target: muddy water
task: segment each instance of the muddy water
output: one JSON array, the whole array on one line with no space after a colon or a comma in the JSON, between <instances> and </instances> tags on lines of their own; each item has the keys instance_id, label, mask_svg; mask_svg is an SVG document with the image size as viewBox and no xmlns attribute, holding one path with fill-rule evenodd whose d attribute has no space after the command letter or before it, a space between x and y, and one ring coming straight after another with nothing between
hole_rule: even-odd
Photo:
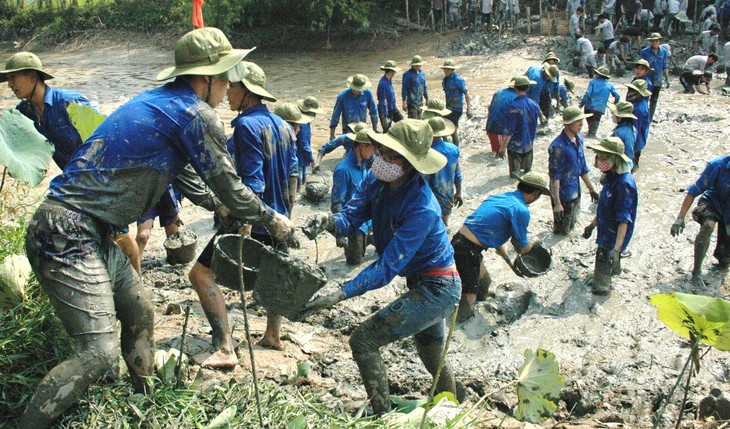
<instances>
[{"instance_id":1,"label":"muddy water","mask_svg":"<svg viewBox=\"0 0 730 429\"><path fill-rule=\"evenodd\" d=\"M525 348L544 347L557 355L567 384L561 404L562 416L589 416L602 419L615 415L630 425L647 426L658 399L669 391L686 355L685 342L659 322L648 300L652 293L677 291L728 297L725 273L716 269L711 255L704 263L708 288L696 291L689 283L693 242L699 226L690 221L684 235L673 239L668 233L688 185L695 181L709 159L730 152L730 102L722 96L683 95L675 75L671 88L664 90L636 180L639 188L639 211L630 257L623 261L624 273L615 280L612 297L596 299L590 292L595 243L578 235L596 213L585 194L577 231L563 239L550 234L551 210L547 198L532 204L530 232L552 248L553 266L547 275L533 279L518 279L492 251L484 253L496 296L477 306L479 314L457 332L449 354L458 377L470 388L471 400L505 385L515 375ZM266 70L271 92L284 102L316 94L326 111L313 123L315 147L327 139L329 116L336 96L352 73L366 73L376 86L380 75L377 65L386 59L396 59L402 67L414 53L424 55L431 97L442 97L440 63L449 43L434 37L416 36L411 40L402 40L385 55L377 51L301 54L272 54L256 50L250 57ZM347 346L347 337L356 325L405 289L404 280L398 279L389 286L345 302L302 323L286 322L284 329L289 336L286 353L256 350L266 376L274 378L292 361L313 359L324 399L350 404L366 399ZM487 105L493 92L512 75L523 73L529 65L538 64L547 49L565 50L566 43L534 38L525 47L498 54L453 57L463 66L459 71L469 84L477 120L462 121L462 167L464 178L465 205L452 213L451 232L489 195L514 189L514 182L507 177L507 165L491 157L483 131ZM106 114L140 91L157 86L154 76L173 61L171 52L130 43L117 47L43 54L44 62L57 77L51 84L81 90ZM155 228L143 262L145 282L154 289L159 309L171 302L197 301L187 279L187 269L164 265L163 231ZM394 394L424 393L430 377L418 360L411 342L402 341L383 349ZM354 276L362 267L349 268L331 236L324 234L314 243L304 241L303 249L293 253L318 261L330 279ZM705 357L703 366L689 397L695 403L715 385L730 395L730 360L727 353L713 350ZM182 218L199 235L201 245L212 235L210 214L186 204ZM177 346L181 315L157 316L157 333L159 344ZM191 320L190 354L205 349L210 341L208 324L201 315ZM546 171L548 144L561 130L555 123L535 143L535 170ZM329 210L329 201L313 204L301 198L294 212L295 224L307 213ZM242 314L237 293L225 290L234 326L241 326ZM263 331L266 313L251 305L255 335ZM492 406L513 406L517 398L509 391L493 401ZM8 89L0 88L0 108L12 107L16 102ZM327 178L339 158L337 152L327 157L322 167ZM564 70L577 84L576 94L582 94L589 81ZM611 133L610 118L604 117L598 135ZM235 114L221 106L220 115L228 123ZM613 80L623 97L627 78ZM211 382L226 375L204 371ZM363 267L376 258L370 246ZM239 342L244 338L239 327L234 336ZM247 370L239 368L232 376L244 376ZM676 414L676 407L669 407L667 417Z\"/></svg>"}]
</instances>

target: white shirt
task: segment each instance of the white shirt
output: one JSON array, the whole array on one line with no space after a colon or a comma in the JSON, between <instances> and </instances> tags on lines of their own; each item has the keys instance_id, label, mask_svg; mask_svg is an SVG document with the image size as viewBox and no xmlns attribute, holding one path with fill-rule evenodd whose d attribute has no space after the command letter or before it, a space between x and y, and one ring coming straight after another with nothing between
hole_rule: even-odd
<instances>
[{"instance_id":1,"label":"white shirt","mask_svg":"<svg viewBox=\"0 0 730 429\"><path fill-rule=\"evenodd\" d=\"M676 15L679 11L679 1L677 0L667 0L667 13Z\"/></svg>"},{"instance_id":2,"label":"white shirt","mask_svg":"<svg viewBox=\"0 0 730 429\"><path fill-rule=\"evenodd\" d=\"M481 9L481 13L484 14L488 14L492 13L493 0L483 0L482 2Z\"/></svg>"},{"instance_id":3,"label":"white shirt","mask_svg":"<svg viewBox=\"0 0 730 429\"><path fill-rule=\"evenodd\" d=\"M595 68L599 67L601 65L605 65L605 55L601 55L601 56L598 55L598 51L596 50L587 56L585 64Z\"/></svg>"},{"instance_id":4,"label":"white shirt","mask_svg":"<svg viewBox=\"0 0 730 429\"><path fill-rule=\"evenodd\" d=\"M575 36L576 34L580 34L580 21L581 17L574 13L571 17L569 23L569 32L571 36Z\"/></svg>"},{"instance_id":5,"label":"white shirt","mask_svg":"<svg viewBox=\"0 0 730 429\"><path fill-rule=\"evenodd\" d=\"M660 49L664 49L667 53L668 60L670 57L671 59L672 53L671 47L669 44L665 43L659 45Z\"/></svg>"},{"instance_id":6,"label":"white shirt","mask_svg":"<svg viewBox=\"0 0 730 429\"><path fill-rule=\"evenodd\" d=\"M679 9L680 11L684 11L686 14L688 7L688 0L681 0L680 2Z\"/></svg>"},{"instance_id":7,"label":"white shirt","mask_svg":"<svg viewBox=\"0 0 730 429\"><path fill-rule=\"evenodd\" d=\"M565 10L569 12L570 15L574 14L576 10L580 5L580 0L567 0Z\"/></svg>"},{"instance_id":8,"label":"white shirt","mask_svg":"<svg viewBox=\"0 0 730 429\"><path fill-rule=\"evenodd\" d=\"M652 10L655 15L662 14L667 8L667 4L666 0L655 0L653 9Z\"/></svg>"},{"instance_id":9,"label":"white shirt","mask_svg":"<svg viewBox=\"0 0 730 429\"><path fill-rule=\"evenodd\" d=\"M581 61L583 64L587 64L587 59L590 54L594 52L592 44L589 39L584 37L580 37L576 42L576 50L580 53L581 57Z\"/></svg>"},{"instance_id":10,"label":"white shirt","mask_svg":"<svg viewBox=\"0 0 730 429\"><path fill-rule=\"evenodd\" d=\"M700 18L704 17L708 11L712 11L712 14L715 15L717 14L717 11L714 5L709 5L703 9L700 15Z\"/></svg>"},{"instance_id":11,"label":"white shirt","mask_svg":"<svg viewBox=\"0 0 730 429\"><path fill-rule=\"evenodd\" d=\"M730 42L728 42L724 45L723 50L723 56L722 56L725 67L730 67Z\"/></svg>"},{"instance_id":12,"label":"white shirt","mask_svg":"<svg viewBox=\"0 0 730 429\"><path fill-rule=\"evenodd\" d=\"M613 15L615 10L616 4L616 0L603 0L603 12L609 15Z\"/></svg>"},{"instance_id":13,"label":"white shirt","mask_svg":"<svg viewBox=\"0 0 730 429\"><path fill-rule=\"evenodd\" d=\"M712 36L709 30L700 33L696 40L699 44L698 54L706 55L716 50L718 43L718 35Z\"/></svg>"},{"instance_id":14,"label":"white shirt","mask_svg":"<svg viewBox=\"0 0 730 429\"><path fill-rule=\"evenodd\" d=\"M683 71L687 71L691 72L699 70L704 73L708 61L708 57L703 55L695 55L697 56L690 57L685 63L683 67Z\"/></svg>"},{"instance_id":15,"label":"white shirt","mask_svg":"<svg viewBox=\"0 0 730 429\"><path fill-rule=\"evenodd\" d=\"M607 40L614 39L614 29L613 25L609 19L605 19L603 23L598 25L595 29L599 31L601 40Z\"/></svg>"}]
</instances>

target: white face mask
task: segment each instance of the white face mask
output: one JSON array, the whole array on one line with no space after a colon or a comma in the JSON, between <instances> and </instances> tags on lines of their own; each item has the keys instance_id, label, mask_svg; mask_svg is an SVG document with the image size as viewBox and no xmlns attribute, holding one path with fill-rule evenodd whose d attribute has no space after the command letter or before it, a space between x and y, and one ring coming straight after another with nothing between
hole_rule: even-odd
<instances>
[{"instance_id":1,"label":"white face mask","mask_svg":"<svg viewBox=\"0 0 730 429\"><path fill-rule=\"evenodd\" d=\"M386 182L392 182L398 179L403 176L404 172L403 167L399 165L387 162L383 158L379 156L375 156L375 158L371 168L375 177L379 180Z\"/></svg>"}]
</instances>

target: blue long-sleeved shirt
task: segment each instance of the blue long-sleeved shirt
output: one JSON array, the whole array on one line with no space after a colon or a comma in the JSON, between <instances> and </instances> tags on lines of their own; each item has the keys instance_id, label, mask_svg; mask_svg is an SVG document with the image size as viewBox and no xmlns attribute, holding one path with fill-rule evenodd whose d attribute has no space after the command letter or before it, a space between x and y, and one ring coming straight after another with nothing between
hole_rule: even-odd
<instances>
[{"instance_id":1,"label":"blue long-sleeved shirt","mask_svg":"<svg viewBox=\"0 0 730 429\"><path fill-rule=\"evenodd\" d=\"M387 117L392 112L397 109L396 98L395 91L391 80L384 76L382 76L378 84L377 91L377 97L378 101L377 105L378 113L383 117Z\"/></svg>"},{"instance_id":2,"label":"blue long-sleeved shirt","mask_svg":"<svg viewBox=\"0 0 730 429\"><path fill-rule=\"evenodd\" d=\"M454 71L449 76L445 76L442 81L442 85L445 95L445 104L447 109L459 113L464 111L465 94L469 91L468 90L465 80Z\"/></svg>"},{"instance_id":3,"label":"blue long-sleeved shirt","mask_svg":"<svg viewBox=\"0 0 730 429\"><path fill-rule=\"evenodd\" d=\"M30 102L24 100L17 104L16 109L32 120L37 131L48 139L55 149L53 156L54 162L63 170L76 150L82 143L81 137L68 116L67 110L68 104L75 103L91 106L89 100L83 95L77 92L63 89L57 89L47 86L44 98L43 120L39 119Z\"/></svg>"},{"instance_id":4,"label":"blue long-sleeved shirt","mask_svg":"<svg viewBox=\"0 0 730 429\"><path fill-rule=\"evenodd\" d=\"M666 50L660 47L659 48L657 53L653 52L651 46L650 46L641 50L640 54L643 59L647 60L653 70L651 70L646 74L652 83L661 87L663 82L664 70L669 67L668 54Z\"/></svg>"},{"instance_id":5,"label":"blue long-sleeved shirt","mask_svg":"<svg viewBox=\"0 0 730 429\"><path fill-rule=\"evenodd\" d=\"M634 160L634 149L636 142L637 135L637 131L632 122L622 122L613 129L612 136L619 137L623 141L624 145L624 152L630 159ZM629 162L631 169L633 166L633 162Z\"/></svg>"},{"instance_id":6,"label":"blue long-sleeved shirt","mask_svg":"<svg viewBox=\"0 0 730 429\"><path fill-rule=\"evenodd\" d=\"M508 116L509 108L514 100L517 96L516 91L512 88L505 88L499 90L494 93L489 106L487 121L486 131L492 133L500 135L505 135L508 128L507 120Z\"/></svg>"},{"instance_id":7,"label":"blue long-sleeved shirt","mask_svg":"<svg viewBox=\"0 0 730 429\"><path fill-rule=\"evenodd\" d=\"M649 91L653 91L654 86L651 79L649 77L649 73L647 73L641 78L634 77L631 81L632 83L636 80L638 79L642 79L646 81L647 83L647 90ZM648 99L652 96L650 95L646 97L644 97Z\"/></svg>"},{"instance_id":8,"label":"blue long-sleeved shirt","mask_svg":"<svg viewBox=\"0 0 730 429\"><path fill-rule=\"evenodd\" d=\"M626 98L634 105L633 113L637 118L634 123L637 133L636 143L633 151L642 151L647 144L650 125L650 112L648 100L648 97L642 97L640 94L636 93L633 99Z\"/></svg>"},{"instance_id":9,"label":"blue long-sleeved shirt","mask_svg":"<svg viewBox=\"0 0 730 429\"><path fill-rule=\"evenodd\" d=\"M508 149L517 153L527 153L533 150L533 144L536 133L539 114L539 107L537 103L532 100L526 95L522 95L515 98L509 109L506 134L512 136L508 144Z\"/></svg>"},{"instance_id":10,"label":"blue long-sleeved shirt","mask_svg":"<svg viewBox=\"0 0 730 429\"><path fill-rule=\"evenodd\" d=\"M356 190L360 189L360 184L366 171L366 166L364 162L359 162L355 151L350 151L344 159L338 163L333 174L333 182L331 196L331 205L333 213L339 212L352 197Z\"/></svg>"},{"instance_id":11,"label":"blue long-sleeved shirt","mask_svg":"<svg viewBox=\"0 0 730 429\"><path fill-rule=\"evenodd\" d=\"M529 79L537 83L531 84L527 92L527 96L535 102L539 104L542 92L547 91L552 98L557 98L558 85L553 83L545 74L543 68L540 66L530 66L525 74Z\"/></svg>"},{"instance_id":12,"label":"blue long-sleeved shirt","mask_svg":"<svg viewBox=\"0 0 730 429\"><path fill-rule=\"evenodd\" d=\"M579 135L576 135L577 144L572 142L563 130L553 141L548 148L548 171L551 181L560 180L560 187L559 198L561 202L568 202L573 200L580 196L581 191L580 180L581 176L590 172L585 158L583 138Z\"/></svg>"},{"instance_id":13,"label":"blue long-sleeved shirt","mask_svg":"<svg viewBox=\"0 0 730 429\"><path fill-rule=\"evenodd\" d=\"M368 110L374 129L378 125L378 112L372 92L368 89L364 90L356 97L353 93L351 89L348 88L343 90L338 94L333 111L330 123L330 128L336 128L342 117L342 133L347 132L347 126L352 123L361 122L367 122Z\"/></svg>"},{"instance_id":14,"label":"blue long-sleeved shirt","mask_svg":"<svg viewBox=\"0 0 730 429\"><path fill-rule=\"evenodd\" d=\"M434 269L449 267L454 263L454 252L449 240L446 228L441 219L441 211L432 192L421 175L417 174L409 181L393 191L388 188L387 183L377 180L369 170L361 183L361 189L356 191L342 212L333 215L336 221L336 236L353 236L364 222L371 219L373 224L373 234L376 251L380 257L343 286L344 295L349 298L386 285L397 275L406 277L419 275Z\"/></svg>"},{"instance_id":15,"label":"blue long-sleeved shirt","mask_svg":"<svg viewBox=\"0 0 730 429\"><path fill-rule=\"evenodd\" d=\"M296 136L297 153L298 165L301 167L309 166L314 160L311 148L311 140L312 136L310 124L299 124L299 131Z\"/></svg>"},{"instance_id":16,"label":"blue long-sleeved shirt","mask_svg":"<svg viewBox=\"0 0 730 429\"><path fill-rule=\"evenodd\" d=\"M424 104L424 100L427 101L429 97L427 88L425 71L419 70L417 73L412 67L402 75L402 98L408 105L421 106Z\"/></svg>"},{"instance_id":17,"label":"blue long-sleeved shirt","mask_svg":"<svg viewBox=\"0 0 730 429\"><path fill-rule=\"evenodd\" d=\"M340 146L344 147L346 154L350 152L354 144L352 140L348 138L346 134L342 134L333 140L326 143L319 148L318 152L325 155L333 151Z\"/></svg>"},{"instance_id":18,"label":"blue long-sleeved shirt","mask_svg":"<svg viewBox=\"0 0 730 429\"><path fill-rule=\"evenodd\" d=\"M447 159L447 164L440 170L436 173L424 176L436 198L441 208L443 214L450 214L455 191L455 185L462 183L462 176L459 163L460 151L456 145L446 142L442 139L438 139L432 143L432 149L444 155Z\"/></svg>"},{"instance_id":19,"label":"blue long-sleeved shirt","mask_svg":"<svg viewBox=\"0 0 730 429\"><path fill-rule=\"evenodd\" d=\"M514 238L524 247L528 246L527 231L530 220L530 212L521 192L519 190L491 196L481 204L477 210L467 217L464 223L485 248L498 248L507 242L510 238Z\"/></svg>"},{"instance_id":20,"label":"blue long-sleeved shirt","mask_svg":"<svg viewBox=\"0 0 730 429\"><path fill-rule=\"evenodd\" d=\"M730 155L714 159L708 163L705 169L697 181L688 188L688 193L695 197L703 194L704 198L710 203L710 207L723 218L725 225L730 225Z\"/></svg>"},{"instance_id":21,"label":"blue long-sleeved shirt","mask_svg":"<svg viewBox=\"0 0 730 429\"><path fill-rule=\"evenodd\" d=\"M632 173L617 174L611 170L606 175L599 199L596 217L597 221L597 236L596 243L601 248L612 250L615 246L619 223L627 223L627 229L621 249L622 252L626 250L631 240L634 229L638 204L638 192Z\"/></svg>"},{"instance_id":22,"label":"blue long-sleeved shirt","mask_svg":"<svg viewBox=\"0 0 730 429\"><path fill-rule=\"evenodd\" d=\"M608 79L599 76L591 80L580 104L581 107L585 107L586 110L596 111L601 113L605 113L609 97L609 96L613 96L613 100L614 104L620 101L621 98L619 93L613 84Z\"/></svg>"}]
</instances>

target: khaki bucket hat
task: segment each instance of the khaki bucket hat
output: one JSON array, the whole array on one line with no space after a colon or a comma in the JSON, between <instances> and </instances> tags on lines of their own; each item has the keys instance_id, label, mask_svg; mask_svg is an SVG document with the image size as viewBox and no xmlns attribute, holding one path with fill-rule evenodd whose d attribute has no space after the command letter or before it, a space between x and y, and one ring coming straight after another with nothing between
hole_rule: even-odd
<instances>
[{"instance_id":1,"label":"khaki bucket hat","mask_svg":"<svg viewBox=\"0 0 730 429\"><path fill-rule=\"evenodd\" d=\"M575 106L569 106L563 110L561 119L558 120L558 122L564 125L571 124L575 122L592 116L592 114L588 113L584 113L579 107Z\"/></svg>"},{"instance_id":2,"label":"khaki bucket hat","mask_svg":"<svg viewBox=\"0 0 730 429\"><path fill-rule=\"evenodd\" d=\"M369 126L367 123L363 122L355 122L357 123L352 123L348 124L348 128L353 132L347 133L345 134L347 138L354 141L356 137L356 134L363 130L367 130L371 128Z\"/></svg>"},{"instance_id":3,"label":"khaki bucket hat","mask_svg":"<svg viewBox=\"0 0 730 429\"><path fill-rule=\"evenodd\" d=\"M359 91L365 91L371 87L371 83L370 79L366 76L362 74L355 74L357 75L350 76L347 80L347 87L352 90Z\"/></svg>"},{"instance_id":4,"label":"khaki bucket hat","mask_svg":"<svg viewBox=\"0 0 730 429\"><path fill-rule=\"evenodd\" d=\"M9 58L5 66L5 70L0 72L0 82L6 82L8 79L8 74L25 70L34 70L38 72L42 75L44 81L55 78L44 70L41 61L38 56L30 52L18 52Z\"/></svg>"},{"instance_id":5,"label":"khaki bucket hat","mask_svg":"<svg viewBox=\"0 0 730 429\"><path fill-rule=\"evenodd\" d=\"M609 108L614 115L621 118L627 118L638 119L633 113L634 108L633 104L627 101L619 101L618 103L609 105Z\"/></svg>"},{"instance_id":6,"label":"khaki bucket hat","mask_svg":"<svg viewBox=\"0 0 730 429\"><path fill-rule=\"evenodd\" d=\"M419 66L425 64L425 63L420 55L414 55L412 58L411 62L408 64L411 66Z\"/></svg>"},{"instance_id":7,"label":"khaki bucket hat","mask_svg":"<svg viewBox=\"0 0 730 429\"><path fill-rule=\"evenodd\" d=\"M433 131L434 137L441 137L453 135L456 130L455 124L449 120L445 118L439 117L434 117L427 120L427 122Z\"/></svg>"},{"instance_id":8,"label":"khaki bucket hat","mask_svg":"<svg viewBox=\"0 0 730 429\"><path fill-rule=\"evenodd\" d=\"M278 116L287 122L299 124L306 124L311 122L314 118L313 116L303 114L299 107L294 103L288 102L277 106L274 110L274 114Z\"/></svg>"},{"instance_id":9,"label":"khaki bucket hat","mask_svg":"<svg viewBox=\"0 0 730 429\"><path fill-rule=\"evenodd\" d=\"M308 96L303 99L298 100L297 105L302 112L306 114L319 114L323 113L323 109L319 105L317 98L313 96Z\"/></svg>"},{"instance_id":10,"label":"khaki bucket hat","mask_svg":"<svg viewBox=\"0 0 730 429\"><path fill-rule=\"evenodd\" d=\"M264 100L272 102L276 102L278 100L265 89L266 77L263 69L253 62L241 61L236 67L236 71L240 72L243 77L239 80L231 80L231 82L241 81L245 88L259 96ZM228 73L230 78L232 73Z\"/></svg>"},{"instance_id":11,"label":"khaki bucket hat","mask_svg":"<svg viewBox=\"0 0 730 429\"><path fill-rule=\"evenodd\" d=\"M379 68L384 71L389 70L398 72L402 69L398 67L396 61L392 60L388 60L381 66Z\"/></svg>"},{"instance_id":12,"label":"khaki bucket hat","mask_svg":"<svg viewBox=\"0 0 730 429\"><path fill-rule=\"evenodd\" d=\"M372 144L372 143L368 136L370 131L366 128L357 132L351 140L363 144Z\"/></svg>"},{"instance_id":13,"label":"khaki bucket hat","mask_svg":"<svg viewBox=\"0 0 730 429\"><path fill-rule=\"evenodd\" d=\"M426 121L409 118L399 121L390 128L386 134L380 134L372 130L367 131L371 141L389 148L400 154L419 172L423 174L433 174L442 169L448 161L445 156L431 148L433 137L433 131Z\"/></svg>"},{"instance_id":14,"label":"khaki bucket hat","mask_svg":"<svg viewBox=\"0 0 730 429\"><path fill-rule=\"evenodd\" d=\"M508 87L513 88L520 86L527 86L536 84L537 82L534 81L523 75L516 75L511 78L508 84Z\"/></svg>"},{"instance_id":15,"label":"khaki bucket hat","mask_svg":"<svg viewBox=\"0 0 730 429\"><path fill-rule=\"evenodd\" d=\"M605 66L601 66L594 70L595 73L604 77L608 79L612 78L611 77L609 73L609 69Z\"/></svg>"},{"instance_id":16,"label":"khaki bucket hat","mask_svg":"<svg viewBox=\"0 0 730 429\"><path fill-rule=\"evenodd\" d=\"M157 76L157 80L164 80L183 75L197 75L212 76L219 75L231 69L237 64L249 53L255 49L233 49L229 41L222 31L214 27L206 27L193 30L184 35L177 41L175 49L175 66L164 69Z\"/></svg>"},{"instance_id":17,"label":"khaki bucket hat","mask_svg":"<svg viewBox=\"0 0 730 429\"><path fill-rule=\"evenodd\" d=\"M651 95L651 91L648 90L647 82L642 79L638 79L630 83L624 85L628 86L627 87L636 91L645 98Z\"/></svg>"},{"instance_id":18,"label":"khaki bucket hat","mask_svg":"<svg viewBox=\"0 0 730 429\"><path fill-rule=\"evenodd\" d=\"M560 63L560 60L555 53L551 51L550 53L549 51L543 61L543 63L544 63L550 60L554 60L558 63Z\"/></svg>"},{"instance_id":19,"label":"khaki bucket hat","mask_svg":"<svg viewBox=\"0 0 730 429\"><path fill-rule=\"evenodd\" d=\"M597 152L607 153L617 155L625 162L631 162L631 159L624 153L625 147L623 141L618 137L607 137L602 140L598 145L592 146L585 146Z\"/></svg>"},{"instance_id":20,"label":"khaki bucket hat","mask_svg":"<svg viewBox=\"0 0 730 429\"><path fill-rule=\"evenodd\" d=\"M446 108L444 103L442 100L434 98L429 99L426 107L423 113L429 112L434 115L424 118L422 114L422 119L429 119L434 116L446 116L453 112L451 110Z\"/></svg>"},{"instance_id":21,"label":"khaki bucket hat","mask_svg":"<svg viewBox=\"0 0 730 429\"><path fill-rule=\"evenodd\" d=\"M557 82L559 73L559 69L557 65L550 65L546 63L543 64L543 69L553 82Z\"/></svg>"},{"instance_id":22,"label":"khaki bucket hat","mask_svg":"<svg viewBox=\"0 0 730 429\"><path fill-rule=\"evenodd\" d=\"M459 69L460 67L459 65L458 67L453 59L446 59L443 64L440 68L445 69Z\"/></svg>"},{"instance_id":23,"label":"khaki bucket hat","mask_svg":"<svg viewBox=\"0 0 730 429\"><path fill-rule=\"evenodd\" d=\"M575 85L572 81L567 78L564 78L564 85L568 91L570 91L572 94L574 91Z\"/></svg>"},{"instance_id":24,"label":"khaki bucket hat","mask_svg":"<svg viewBox=\"0 0 730 429\"><path fill-rule=\"evenodd\" d=\"M546 175L532 171L530 171L517 178L518 181L534 188L539 189L542 194L548 195L552 195L548 185L548 179Z\"/></svg>"},{"instance_id":25,"label":"khaki bucket hat","mask_svg":"<svg viewBox=\"0 0 730 429\"><path fill-rule=\"evenodd\" d=\"M660 33L656 32L652 33L645 39L649 41L656 40L660 40L663 38Z\"/></svg>"}]
</instances>

